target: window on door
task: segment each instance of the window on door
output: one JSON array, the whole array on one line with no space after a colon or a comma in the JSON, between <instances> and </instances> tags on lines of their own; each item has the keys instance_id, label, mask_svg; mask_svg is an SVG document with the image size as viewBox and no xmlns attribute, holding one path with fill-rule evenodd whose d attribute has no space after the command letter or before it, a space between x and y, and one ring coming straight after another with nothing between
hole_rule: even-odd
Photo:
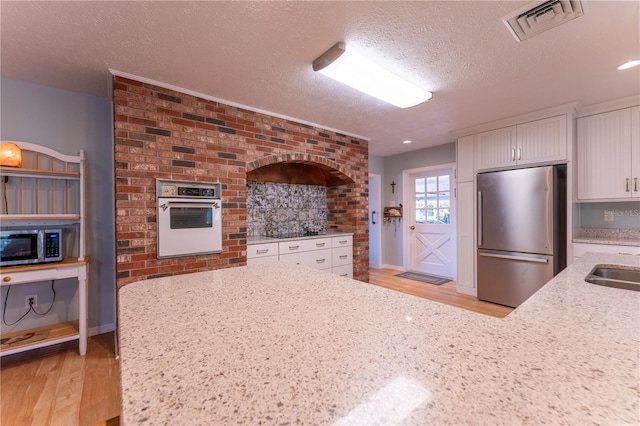
<instances>
[{"instance_id":1,"label":"window on door","mask_svg":"<svg viewBox=\"0 0 640 426\"><path fill-rule=\"evenodd\" d=\"M427 177L423 177L415 179L415 219L416 223L427 224L450 224L450 176L447 174L437 176Z\"/></svg>"}]
</instances>

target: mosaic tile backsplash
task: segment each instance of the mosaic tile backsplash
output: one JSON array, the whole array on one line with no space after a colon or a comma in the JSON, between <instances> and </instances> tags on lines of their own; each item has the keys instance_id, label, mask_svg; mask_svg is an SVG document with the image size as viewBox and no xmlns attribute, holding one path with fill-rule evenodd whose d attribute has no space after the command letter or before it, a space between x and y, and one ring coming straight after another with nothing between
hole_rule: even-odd
<instances>
[{"instance_id":1,"label":"mosaic tile backsplash","mask_svg":"<svg viewBox=\"0 0 640 426\"><path fill-rule=\"evenodd\" d=\"M262 182L247 182L247 236L285 237L327 232L327 194L326 187L309 185Z\"/></svg>"}]
</instances>

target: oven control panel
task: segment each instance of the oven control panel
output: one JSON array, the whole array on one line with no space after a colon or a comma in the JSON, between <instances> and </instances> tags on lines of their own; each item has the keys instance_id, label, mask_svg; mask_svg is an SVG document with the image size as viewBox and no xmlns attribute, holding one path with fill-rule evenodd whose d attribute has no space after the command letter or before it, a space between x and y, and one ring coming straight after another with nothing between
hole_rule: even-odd
<instances>
[{"instance_id":1,"label":"oven control panel","mask_svg":"<svg viewBox=\"0 0 640 426\"><path fill-rule=\"evenodd\" d=\"M221 184L219 183L183 181L156 179L156 193L157 197L173 197L196 198L206 198L221 199Z\"/></svg>"}]
</instances>

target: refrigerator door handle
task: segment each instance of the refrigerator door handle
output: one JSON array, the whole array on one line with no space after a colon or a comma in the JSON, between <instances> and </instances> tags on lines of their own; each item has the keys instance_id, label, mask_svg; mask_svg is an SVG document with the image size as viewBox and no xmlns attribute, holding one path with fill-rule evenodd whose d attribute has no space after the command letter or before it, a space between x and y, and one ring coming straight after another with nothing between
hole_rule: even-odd
<instances>
[{"instance_id":1,"label":"refrigerator door handle","mask_svg":"<svg viewBox=\"0 0 640 426\"><path fill-rule=\"evenodd\" d=\"M477 245L480 246L483 244L483 233L482 229L483 221L483 216L482 212L483 208L483 199L482 192L478 190L477 197L477 240L478 238Z\"/></svg>"},{"instance_id":2,"label":"refrigerator door handle","mask_svg":"<svg viewBox=\"0 0 640 426\"><path fill-rule=\"evenodd\" d=\"M497 258L512 260L526 261L530 262L539 263L548 263L548 259L519 256L515 256L498 254L494 254L479 252L478 254L479 256Z\"/></svg>"}]
</instances>

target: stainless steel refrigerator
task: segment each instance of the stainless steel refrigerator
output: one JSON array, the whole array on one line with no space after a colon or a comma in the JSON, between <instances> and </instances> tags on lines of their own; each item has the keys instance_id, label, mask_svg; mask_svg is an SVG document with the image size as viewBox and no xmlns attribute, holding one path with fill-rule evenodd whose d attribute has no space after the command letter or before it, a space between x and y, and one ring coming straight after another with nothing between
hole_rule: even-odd
<instances>
[{"instance_id":1,"label":"stainless steel refrigerator","mask_svg":"<svg viewBox=\"0 0 640 426\"><path fill-rule=\"evenodd\" d=\"M477 254L477 286L479 299L516 308L566 266L566 166L562 165L482 173L477 174L478 249Z\"/></svg>"}]
</instances>

